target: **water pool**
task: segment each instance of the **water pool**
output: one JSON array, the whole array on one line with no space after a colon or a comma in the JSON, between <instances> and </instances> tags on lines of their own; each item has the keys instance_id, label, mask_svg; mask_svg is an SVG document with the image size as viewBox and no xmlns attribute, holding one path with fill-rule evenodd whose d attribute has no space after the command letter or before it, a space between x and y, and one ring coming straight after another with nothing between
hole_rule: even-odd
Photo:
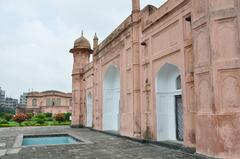
<instances>
[{"instance_id":1,"label":"water pool","mask_svg":"<svg viewBox=\"0 0 240 159\"><path fill-rule=\"evenodd\" d=\"M80 142L82 142L73 137L69 135L44 135L42 136L24 136L22 142L22 146L28 146L45 145L53 145L68 144L72 144Z\"/></svg>"}]
</instances>

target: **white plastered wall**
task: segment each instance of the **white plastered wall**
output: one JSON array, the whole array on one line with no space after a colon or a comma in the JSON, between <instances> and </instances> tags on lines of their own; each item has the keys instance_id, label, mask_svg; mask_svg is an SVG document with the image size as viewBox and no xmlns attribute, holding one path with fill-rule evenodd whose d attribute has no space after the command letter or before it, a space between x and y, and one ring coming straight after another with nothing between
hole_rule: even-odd
<instances>
[{"instance_id":1,"label":"white plastered wall","mask_svg":"<svg viewBox=\"0 0 240 159\"><path fill-rule=\"evenodd\" d=\"M92 123L93 119L92 121L93 117L93 103L92 105L93 101L93 98L91 93L88 93L87 96L87 121L86 126L88 127L92 127Z\"/></svg>"},{"instance_id":2,"label":"white plastered wall","mask_svg":"<svg viewBox=\"0 0 240 159\"><path fill-rule=\"evenodd\" d=\"M160 141L172 140L176 140L176 123L175 104L175 96L177 95L181 95L181 90L177 90L176 87L176 80L180 73L179 69L174 65L170 64L165 64L160 70L157 74L156 81L156 102L157 108L156 106L157 120L157 140Z\"/></svg>"},{"instance_id":3,"label":"white plastered wall","mask_svg":"<svg viewBox=\"0 0 240 159\"><path fill-rule=\"evenodd\" d=\"M120 126L119 120L119 113L120 93L120 76L119 69L116 67L112 65L110 65L107 70L104 77L103 86L103 130L112 131L119 131L119 124Z\"/></svg>"}]
</instances>

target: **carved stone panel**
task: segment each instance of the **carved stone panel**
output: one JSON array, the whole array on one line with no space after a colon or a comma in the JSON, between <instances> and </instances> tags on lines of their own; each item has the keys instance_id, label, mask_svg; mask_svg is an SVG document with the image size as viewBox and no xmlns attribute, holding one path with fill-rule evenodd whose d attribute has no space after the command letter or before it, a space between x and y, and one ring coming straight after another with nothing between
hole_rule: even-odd
<instances>
[{"instance_id":1,"label":"carved stone panel","mask_svg":"<svg viewBox=\"0 0 240 159\"><path fill-rule=\"evenodd\" d=\"M143 74L142 79L142 86L145 90L146 82L147 78L149 83L150 82L149 77L149 65L143 65L142 69L143 67L142 71L143 69L142 76Z\"/></svg>"},{"instance_id":2,"label":"carved stone panel","mask_svg":"<svg viewBox=\"0 0 240 159\"><path fill-rule=\"evenodd\" d=\"M197 112L196 98L194 84L193 82L188 84L187 85L187 95L188 99L187 97L188 101L188 110L193 113Z\"/></svg>"},{"instance_id":3,"label":"carved stone panel","mask_svg":"<svg viewBox=\"0 0 240 159\"><path fill-rule=\"evenodd\" d=\"M206 27L207 26L202 26L195 32L196 40L194 42L195 45L194 56L195 65L198 67L208 65L210 64L210 44L208 31Z\"/></svg>"},{"instance_id":4,"label":"carved stone panel","mask_svg":"<svg viewBox=\"0 0 240 159\"><path fill-rule=\"evenodd\" d=\"M236 2L235 1L237 0L211 0L209 1L211 10L217 10L230 8L234 8Z\"/></svg>"},{"instance_id":5,"label":"carved stone panel","mask_svg":"<svg viewBox=\"0 0 240 159\"><path fill-rule=\"evenodd\" d=\"M227 112L233 112L240 111L240 69L232 69L234 70L229 70L221 71L220 74L220 92L221 94L219 99L221 100L220 104L221 102L222 111Z\"/></svg>"},{"instance_id":6,"label":"carved stone panel","mask_svg":"<svg viewBox=\"0 0 240 159\"><path fill-rule=\"evenodd\" d=\"M132 104L133 106L132 99L132 94L127 94L127 101L126 99L127 102L126 107L127 105L125 112L128 113L132 112Z\"/></svg>"},{"instance_id":7,"label":"carved stone panel","mask_svg":"<svg viewBox=\"0 0 240 159\"><path fill-rule=\"evenodd\" d=\"M159 32L154 35L153 34L152 45L153 53L157 53L168 48L177 44L178 43L178 39L179 27L179 23L180 22L176 21Z\"/></svg>"},{"instance_id":8,"label":"carved stone panel","mask_svg":"<svg viewBox=\"0 0 240 159\"><path fill-rule=\"evenodd\" d=\"M232 19L227 19L215 22L214 32L214 41L216 42L215 49L216 52L215 57L218 61L229 60L233 59L240 58L240 55L238 51L238 34L236 34L237 32L237 23L235 18L230 18Z\"/></svg>"},{"instance_id":9,"label":"carved stone panel","mask_svg":"<svg viewBox=\"0 0 240 159\"><path fill-rule=\"evenodd\" d=\"M129 47L126 51L126 57L125 55L126 59L126 64L127 68L131 67L132 61L132 49L130 48Z\"/></svg>"},{"instance_id":10,"label":"carved stone panel","mask_svg":"<svg viewBox=\"0 0 240 159\"><path fill-rule=\"evenodd\" d=\"M198 76L197 89L197 96L198 108L198 112L203 113L212 113L212 93L210 80L209 73L206 73L197 75Z\"/></svg>"},{"instance_id":11,"label":"carved stone panel","mask_svg":"<svg viewBox=\"0 0 240 159\"><path fill-rule=\"evenodd\" d=\"M192 46L190 47L185 48L185 64L186 74L190 74L194 72L194 63L193 54L193 50Z\"/></svg>"},{"instance_id":12,"label":"carved stone panel","mask_svg":"<svg viewBox=\"0 0 240 159\"><path fill-rule=\"evenodd\" d=\"M207 0L195 0L191 1L193 2L193 16L194 20L196 20L204 16L205 14L206 16L207 8Z\"/></svg>"},{"instance_id":13,"label":"carved stone panel","mask_svg":"<svg viewBox=\"0 0 240 159\"><path fill-rule=\"evenodd\" d=\"M133 71L129 70L127 72L127 90L130 90L132 87L132 72Z\"/></svg>"},{"instance_id":14,"label":"carved stone panel","mask_svg":"<svg viewBox=\"0 0 240 159\"><path fill-rule=\"evenodd\" d=\"M142 54L144 58L148 57L149 53L149 49L148 44L149 46L149 40L145 40L145 42L144 40L145 46L142 47Z\"/></svg>"}]
</instances>

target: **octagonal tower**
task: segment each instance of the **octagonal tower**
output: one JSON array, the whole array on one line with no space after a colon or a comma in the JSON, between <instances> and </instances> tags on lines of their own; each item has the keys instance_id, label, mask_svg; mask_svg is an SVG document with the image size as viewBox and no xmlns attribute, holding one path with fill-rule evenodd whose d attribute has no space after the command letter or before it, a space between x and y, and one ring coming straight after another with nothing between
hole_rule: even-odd
<instances>
[{"instance_id":1,"label":"octagonal tower","mask_svg":"<svg viewBox=\"0 0 240 159\"><path fill-rule=\"evenodd\" d=\"M73 107L72 122L71 126L74 127L82 127L84 124L84 116L83 112L84 108L84 91L83 68L89 63L89 59L92 52L91 46L88 40L83 36L83 31L81 37L76 40L75 39L74 46L70 51L73 55L74 63L73 61L72 80L72 95Z\"/></svg>"}]
</instances>

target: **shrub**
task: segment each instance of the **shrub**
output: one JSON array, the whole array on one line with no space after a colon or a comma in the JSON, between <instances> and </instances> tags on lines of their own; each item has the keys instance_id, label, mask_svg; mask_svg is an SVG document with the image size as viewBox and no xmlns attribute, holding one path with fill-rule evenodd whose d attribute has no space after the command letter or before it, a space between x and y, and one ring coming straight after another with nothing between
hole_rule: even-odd
<instances>
[{"instance_id":1,"label":"shrub","mask_svg":"<svg viewBox=\"0 0 240 159\"><path fill-rule=\"evenodd\" d=\"M20 114L16 114L13 118L14 121L18 123L19 123L20 126L21 124L21 123L25 121L27 119L27 115L22 113L18 113Z\"/></svg>"},{"instance_id":2,"label":"shrub","mask_svg":"<svg viewBox=\"0 0 240 159\"><path fill-rule=\"evenodd\" d=\"M45 119L45 115L43 114L37 114L36 113L35 118L41 119Z\"/></svg>"},{"instance_id":3,"label":"shrub","mask_svg":"<svg viewBox=\"0 0 240 159\"><path fill-rule=\"evenodd\" d=\"M0 124L8 124L8 121L5 119L0 119Z\"/></svg>"},{"instance_id":4,"label":"shrub","mask_svg":"<svg viewBox=\"0 0 240 159\"><path fill-rule=\"evenodd\" d=\"M29 113L25 114L27 115L27 120L31 120L34 115L33 113Z\"/></svg>"},{"instance_id":5,"label":"shrub","mask_svg":"<svg viewBox=\"0 0 240 159\"><path fill-rule=\"evenodd\" d=\"M64 113L64 120L66 121L70 121L70 117L72 114L68 112L69 113Z\"/></svg>"},{"instance_id":6,"label":"shrub","mask_svg":"<svg viewBox=\"0 0 240 159\"><path fill-rule=\"evenodd\" d=\"M64 121L65 120L64 113L57 113L59 114L55 114L54 119L59 122L59 123Z\"/></svg>"},{"instance_id":7,"label":"shrub","mask_svg":"<svg viewBox=\"0 0 240 159\"><path fill-rule=\"evenodd\" d=\"M45 121L53 121L53 118L46 118Z\"/></svg>"},{"instance_id":8,"label":"shrub","mask_svg":"<svg viewBox=\"0 0 240 159\"><path fill-rule=\"evenodd\" d=\"M52 118L52 113L48 112L43 114L46 116L44 117L51 118Z\"/></svg>"},{"instance_id":9,"label":"shrub","mask_svg":"<svg viewBox=\"0 0 240 159\"><path fill-rule=\"evenodd\" d=\"M45 122L45 120L43 119L37 118L36 123L39 124L44 124Z\"/></svg>"},{"instance_id":10,"label":"shrub","mask_svg":"<svg viewBox=\"0 0 240 159\"><path fill-rule=\"evenodd\" d=\"M22 123L24 126L34 126L35 123L31 121L26 121Z\"/></svg>"},{"instance_id":11,"label":"shrub","mask_svg":"<svg viewBox=\"0 0 240 159\"><path fill-rule=\"evenodd\" d=\"M13 117L13 115L8 113L4 113L3 117L6 121L10 121Z\"/></svg>"}]
</instances>

